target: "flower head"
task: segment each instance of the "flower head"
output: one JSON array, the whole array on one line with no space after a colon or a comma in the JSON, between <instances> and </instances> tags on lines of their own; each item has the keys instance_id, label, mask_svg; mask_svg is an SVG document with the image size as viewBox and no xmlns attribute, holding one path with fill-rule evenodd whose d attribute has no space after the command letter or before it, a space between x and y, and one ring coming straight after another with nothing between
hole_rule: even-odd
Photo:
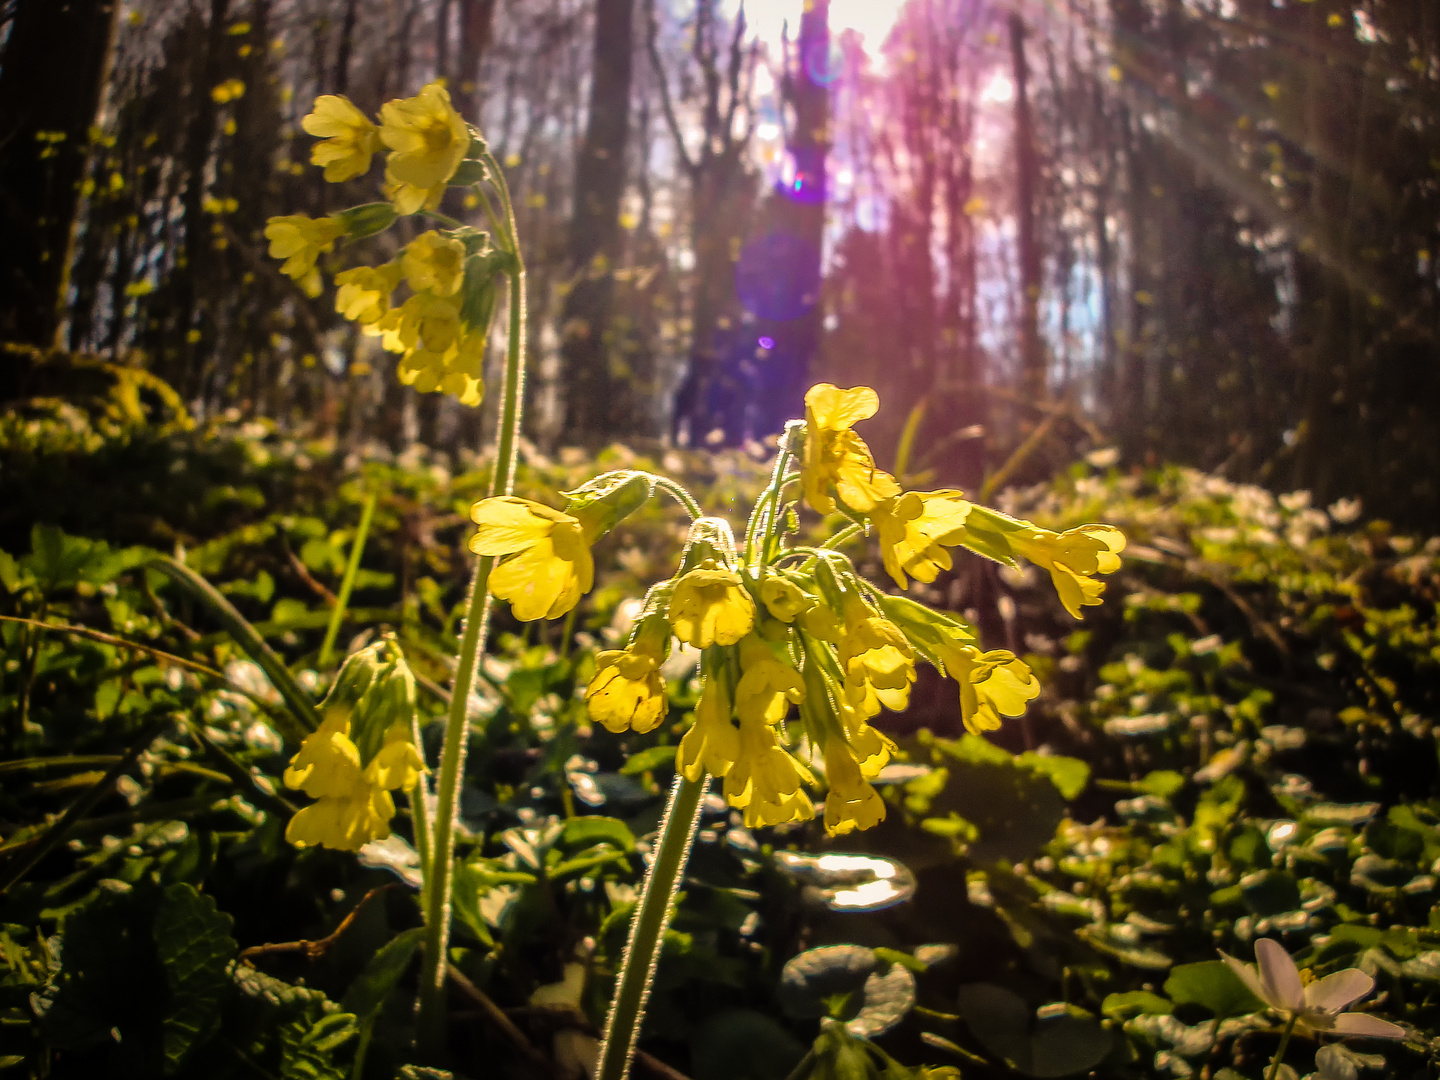
<instances>
[{"instance_id":1,"label":"flower head","mask_svg":"<svg viewBox=\"0 0 1440 1080\"><path fill-rule=\"evenodd\" d=\"M907 707L911 683L915 681L914 650L901 630L892 622L877 614L859 599L852 598L846 606L844 627L838 650L838 658L844 678L845 697L868 717L877 714L881 706L898 711Z\"/></svg>"},{"instance_id":2,"label":"flower head","mask_svg":"<svg viewBox=\"0 0 1440 1080\"><path fill-rule=\"evenodd\" d=\"M744 587L740 575L714 559L706 559L696 568L686 573L677 581L669 603L668 616L678 639L703 650L717 644L724 646L736 644L753 628L756 614L754 602Z\"/></svg>"},{"instance_id":3,"label":"flower head","mask_svg":"<svg viewBox=\"0 0 1440 1080\"><path fill-rule=\"evenodd\" d=\"M1082 618L1081 607L1100 604L1105 583L1094 580L1094 574L1109 574L1120 567L1120 553L1125 547L1125 536L1111 525L1088 524L1060 533L1031 526L1005 535L1014 553L1048 569L1057 593L1069 613L1076 618Z\"/></svg>"},{"instance_id":4,"label":"flower head","mask_svg":"<svg viewBox=\"0 0 1440 1080\"><path fill-rule=\"evenodd\" d=\"M676 769L689 780L697 781L707 773L723 777L741 755L740 733L731 719L731 701L721 678L711 676L706 682L695 710L695 722L683 737L677 751Z\"/></svg>"},{"instance_id":5,"label":"flower head","mask_svg":"<svg viewBox=\"0 0 1440 1080\"><path fill-rule=\"evenodd\" d=\"M517 497L503 496L483 500L473 505L471 516L479 527L469 546L476 554L502 558L489 575L489 587L492 594L511 603L515 616L523 621L557 617L568 612L593 585L593 562L579 522L568 514Z\"/></svg>"},{"instance_id":6,"label":"flower head","mask_svg":"<svg viewBox=\"0 0 1440 1080\"><path fill-rule=\"evenodd\" d=\"M306 132L323 140L311 149L311 163L324 167L324 179L329 182L342 182L362 175L369 170L372 157L380 148L379 128L344 96L322 95L316 99L312 112L302 118L301 125Z\"/></svg>"},{"instance_id":7,"label":"flower head","mask_svg":"<svg viewBox=\"0 0 1440 1080\"><path fill-rule=\"evenodd\" d=\"M390 312L390 297L400 281L401 267L394 261L379 267L362 266L336 274L335 281L338 286L335 305L336 312L364 328L379 322Z\"/></svg>"},{"instance_id":8,"label":"flower head","mask_svg":"<svg viewBox=\"0 0 1440 1080\"><path fill-rule=\"evenodd\" d=\"M724 795L729 805L745 810L745 821L748 827L772 826L813 816L813 806L801 787L802 779L810 779L809 774L780 746L774 729L767 722L742 719L739 726L739 754L725 776Z\"/></svg>"},{"instance_id":9,"label":"flower head","mask_svg":"<svg viewBox=\"0 0 1440 1080\"><path fill-rule=\"evenodd\" d=\"M366 767L363 774L366 781L382 789L411 789L425 770L425 765L411 740L410 733L404 723L398 721L391 724L385 733L383 745Z\"/></svg>"},{"instance_id":10,"label":"flower head","mask_svg":"<svg viewBox=\"0 0 1440 1080\"><path fill-rule=\"evenodd\" d=\"M770 574L761 581L758 589L761 601L773 618L788 624L815 605L815 601L798 586L788 579L777 574Z\"/></svg>"},{"instance_id":11,"label":"flower head","mask_svg":"<svg viewBox=\"0 0 1440 1080\"><path fill-rule=\"evenodd\" d=\"M1405 1030L1400 1026L1368 1014L1340 1011L1369 994L1374 988L1374 978L1359 969L1350 967L1305 984L1292 958L1280 944L1270 939L1261 939L1254 944L1258 965L1246 964L1222 952L1221 957L1253 994L1271 1008L1294 1018L1297 1026L1321 1034L1383 1038L1404 1038Z\"/></svg>"},{"instance_id":12,"label":"flower head","mask_svg":"<svg viewBox=\"0 0 1440 1080\"><path fill-rule=\"evenodd\" d=\"M389 791L363 782L343 796L324 798L296 813L291 819L286 830L286 841L298 847L319 845L341 850L357 851L367 843L390 836L390 822L396 810Z\"/></svg>"},{"instance_id":13,"label":"flower head","mask_svg":"<svg viewBox=\"0 0 1440 1080\"><path fill-rule=\"evenodd\" d=\"M338 711L325 719L317 730L306 737L282 776L286 787L301 790L314 799L348 794L361 779L361 767L359 751L349 736L349 711Z\"/></svg>"},{"instance_id":14,"label":"flower head","mask_svg":"<svg viewBox=\"0 0 1440 1080\"><path fill-rule=\"evenodd\" d=\"M446 185L469 150L471 138L468 126L451 104L448 92L438 81L425 86L416 97L387 102L381 109L379 138L390 151L386 163L387 192L400 213L409 214L438 204Z\"/></svg>"},{"instance_id":15,"label":"flower head","mask_svg":"<svg viewBox=\"0 0 1440 1080\"><path fill-rule=\"evenodd\" d=\"M777 724L784 718L790 704L802 701L806 694L800 674L791 664L777 656L773 648L752 633L740 642L741 675L736 688L736 712L740 720L766 724Z\"/></svg>"},{"instance_id":16,"label":"flower head","mask_svg":"<svg viewBox=\"0 0 1440 1080\"><path fill-rule=\"evenodd\" d=\"M663 620L657 618L644 621L635 639L625 650L605 650L597 654L597 670L587 689L585 699L590 715L611 732L618 733L628 730L644 733L654 729L666 715L668 704L665 681L659 669L669 651L669 629ZM658 633L650 628L655 624L661 628Z\"/></svg>"},{"instance_id":17,"label":"flower head","mask_svg":"<svg viewBox=\"0 0 1440 1080\"><path fill-rule=\"evenodd\" d=\"M850 429L854 423L873 416L878 409L878 394L868 386L842 390L827 382L811 387L806 396L806 437L801 479L806 500L819 514L834 513L836 503L829 492L832 485L842 504L854 512L868 513L882 500L899 495L900 489L893 477L875 467L873 456L864 441Z\"/></svg>"},{"instance_id":18,"label":"flower head","mask_svg":"<svg viewBox=\"0 0 1440 1080\"><path fill-rule=\"evenodd\" d=\"M925 583L933 582L940 570L949 570L952 566L951 556L944 548L957 545L963 533L963 525L971 507L958 490L943 490L932 492L908 492L877 504L871 512L872 521L876 524L885 568L899 587L908 588L907 573Z\"/></svg>"},{"instance_id":19,"label":"flower head","mask_svg":"<svg viewBox=\"0 0 1440 1080\"><path fill-rule=\"evenodd\" d=\"M833 734L826 742L824 755L827 783L830 789L825 799L824 822L828 833L833 836L870 828L884 819L886 815L885 803L878 793L863 777L846 741Z\"/></svg>"},{"instance_id":20,"label":"flower head","mask_svg":"<svg viewBox=\"0 0 1440 1080\"><path fill-rule=\"evenodd\" d=\"M416 293L429 293L441 297L452 297L459 291L464 279L465 246L461 241L443 236L435 230L430 230L419 235L404 248L401 257L401 265L408 285Z\"/></svg>"},{"instance_id":21,"label":"flower head","mask_svg":"<svg viewBox=\"0 0 1440 1080\"><path fill-rule=\"evenodd\" d=\"M281 268L282 272L296 281L308 296L317 297L323 288L316 261L320 255L332 251L336 241L348 231L340 219L334 216L318 219L298 214L270 218L263 233L270 242L269 253L272 257L286 260Z\"/></svg>"},{"instance_id":22,"label":"flower head","mask_svg":"<svg viewBox=\"0 0 1440 1080\"><path fill-rule=\"evenodd\" d=\"M981 651L973 645L961 643L935 645L935 651L942 661L946 671L959 685L962 719L967 729L974 734L1001 728L1001 716L1016 717L1024 714L1028 701L1039 695L1040 685L1027 664L1007 650Z\"/></svg>"}]
</instances>

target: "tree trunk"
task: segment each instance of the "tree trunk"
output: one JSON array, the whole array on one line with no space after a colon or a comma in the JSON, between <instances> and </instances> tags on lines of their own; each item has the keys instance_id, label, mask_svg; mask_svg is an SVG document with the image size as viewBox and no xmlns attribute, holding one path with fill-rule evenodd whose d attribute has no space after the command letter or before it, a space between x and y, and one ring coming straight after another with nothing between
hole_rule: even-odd
<instances>
[{"instance_id":1,"label":"tree trunk","mask_svg":"<svg viewBox=\"0 0 1440 1080\"><path fill-rule=\"evenodd\" d=\"M595 443L630 433L635 419L629 415L633 389L621 366L610 362L614 343L605 340L611 317L615 266L620 254L619 211L624 188L630 110L634 0L597 0L590 102L585 139L577 164L569 259L572 277L560 318L562 379L565 401L565 439L578 443Z\"/></svg>"},{"instance_id":2,"label":"tree trunk","mask_svg":"<svg viewBox=\"0 0 1440 1080\"><path fill-rule=\"evenodd\" d=\"M467 121L473 124L479 124L479 68L483 56L490 44L496 0L460 0L459 20L460 24L460 35L455 83L451 92L456 108Z\"/></svg>"},{"instance_id":3,"label":"tree trunk","mask_svg":"<svg viewBox=\"0 0 1440 1080\"><path fill-rule=\"evenodd\" d=\"M54 345L66 283L71 237L89 146L89 130L95 118L107 72L119 0L21 0L15 10L0 69L0 338L48 348Z\"/></svg>"},{"instance_id":4,"label":"tree trunk","mask_svg":"<svg viewBox=\"0 0 1440 1080\"><path fill-rule=\"evenodd\" d=\"M1016 183L1016 215L1021 294L1020 349L1022 393L1033 401L1044 400L1047 388L1045 355L1039 333L1038 311L1041 288L1041 258L1036 231L1036 202L1038 182L1038 165L1028 95L1028 69L1024 45L1026 31L1019 12L1011 12L1008 19L1014 86L1014 135L1017 172Z\"/></svg>"}]
</instances>

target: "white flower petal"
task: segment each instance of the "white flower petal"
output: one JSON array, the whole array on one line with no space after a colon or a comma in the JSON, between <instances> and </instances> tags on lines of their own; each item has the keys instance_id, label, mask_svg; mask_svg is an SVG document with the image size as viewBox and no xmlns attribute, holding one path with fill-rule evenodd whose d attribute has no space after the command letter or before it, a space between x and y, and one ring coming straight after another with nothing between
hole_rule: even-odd
<instances>
[{"instance_id":1,"label":"white flower petal","mask_svg":"<svg viewBox=\"0 0 1440 1080\"><path fill-rule=\"evenodd\" d=\"M1336 1043L1321 1047L1316 1053L1315 1062L1318 1071L1315 1075L1321 1080L1359 1080L1359 1071L1353 1057L1341 1044Z\"/></svg>"},{"instance_id":2,"label":"white flower petal","mask_svg":"<svg viewBox=\"0 0 1440 1080\"><path fill-rule=\"evenodd\" d=\"M1305 1002L1302 984L1297 967L1287 951L1277 942L1271 939L1260 939L1255 946L1255 952L1258 963L1260 983L1265 989L1264 999L1274 1007L1293 1012L1300 1012L1304 1007Z\"/></svg>"},{"instance_id":3,"label":"white flower petal","mask_svg":"<svg viewBox=\"0 0 1440 1080\"><path fill-rule=\"evenodd\" d=\"M1405 1037L1405 1029L1401 1026L1368 1014L1350 1012L1341 1014L1336 1018L1333 1030L1336 1035L1399 1039Z\"/></svg>"},{"instance_id":4,"label":"white flower petal","mask_svg":"<svg viewBox=\"0 0 1440 1080\"><path fill-rule=\"evenodd\" d=\"M1349 968L1328 975L1304 987L1304 1002L1307 1010L1316 1010L1327 1013L1337 1013L1352 1003L1368 995L1374 988L1374 979L1359 968Z\"/></svg>"},{"instance_id":5,"label":"white flower petal","mask_svg":"<svg viewBox=\"0 0 1440 1080\"><path fill-rule=\"evenodd\" d=\"M1254 965L1246 964L1220 950L1220 955L1222 959L1256 997L1269 1005L1275 1005L1267 999L1266 991L1258 979Z\"/></svg>"}]
</instances>

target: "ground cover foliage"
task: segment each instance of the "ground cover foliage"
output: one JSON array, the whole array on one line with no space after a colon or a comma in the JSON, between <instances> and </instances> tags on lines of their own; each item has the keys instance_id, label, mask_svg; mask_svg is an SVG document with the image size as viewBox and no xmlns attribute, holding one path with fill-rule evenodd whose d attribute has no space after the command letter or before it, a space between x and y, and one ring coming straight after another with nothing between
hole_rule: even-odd
<instances>
[{"instance_id":1,"label":"ground cover foliage","mask_svg":"<svg viewBox=\"0 0 1440 1080\"><path fill-rule=\"evenodd\" d=\"M1378 983L1366 1007L1407 1026L1403 1042L1353 1041L1323 1075L1433 1075L1440 1046L1440 808L1434 730L1440 686L1440 540L1400 535L1342 503L1325 509L1181 468L1120 473L1100 453L1044 486L1004 493L1001 508L1059 529L1103 517L1131 541L1104 605L1072 621L1039 575L984 566L927 587L927 601L969 612L991 639L1026 655L1046 690L990 741L962 733L952 690L921 677L909 712L887 723L906 755L880 778L891 813L878 829L827 841L818 823L751 832L717 799L707 807L650 1002L636 1073L695 1077L895 1077L948 1068L967 1076L1261 1077L1282 1029L1217 958L1217 949L1248 959L1258 938L1278 939L1314 975L1360 966ZM0 432L0 653L0 883L0 1072L7 1076L381 1077L438 1075L409 1064L420 919L404 835L362 856L283 843L291 805L279 780L287 703L243 637L152 561L167 554L208 580L276 653L300 691L318 702L347 648L394 634L420 677L422 720L441 717L465 586L468 509L489 480L484 458L303 441L260 421L190 425L160 385L99 369L92 399L34 401L7 414ZM682 518L647 508L607 538L597 586L573 620L501 626L478 691L462 813L452 1005L456 1076L576 1076L602 1021L678 741L696 701L692 670L672 661L670 718L651 733L616 737L589 723L580 693L640 589L680 549ZM748 504L765 481L763 455L612 449L598 457L525 455L516 493L540 499L609 467L665 468L716 508ZM364 505L377 502L339 650L322 666L320 646ZM1319 1044L1296 1036L1285 1058L1303 1076Z\"/></svg>"}]
</instances>

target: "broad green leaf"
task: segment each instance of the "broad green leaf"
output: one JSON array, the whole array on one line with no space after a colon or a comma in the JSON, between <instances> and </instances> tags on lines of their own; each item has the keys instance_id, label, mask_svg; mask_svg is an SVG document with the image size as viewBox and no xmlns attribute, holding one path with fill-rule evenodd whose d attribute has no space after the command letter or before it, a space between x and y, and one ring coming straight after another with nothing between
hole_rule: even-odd
<instances>
[{"instance_id":1,"label":"broad green leaf","mask_svg":"<svg viewBox=\"0 0 1440 1080\"><path fill-rule=\"evenodd\" d=\"M1101 1013L1108 1018L1122 1020L1139 1015L1167 1015L1173 1012L1174 1004L1166 998L1144 990L1108 994L1101 1005Z\"/></svg>"},{"instance_id":2,"label":"broad green leaf","mask_svg":"<svg viewBox=\"0 0 1440 1080\"><path fill-rule=\"evenodd\" d=\"M402 932L375 953L366 966L350 985L341 1003L343 1009L364 1021L381 1008L385 1000L404 974L424 939L424 927L416 927Z\"/></svg>"},{"instance_id":3,"label":"broad green leaf","mask_svg":"<svg viewBox=\"0 0 1440 1080\"><path fill-rule=\"evenodd\" d=\"M657 746L640 751L630 756L620 768L621 773L627 775L635 775L668 766L673 768L677 748L673 746Z\"/></svg>"},{"instance_id":4,"label":"broad green leaf","mask_svg":"<svg viewBox=\"0 0 1440 1080\"><path fill-rule=\"evenodd\" d=\"M162 1017L162 1048L167 1076L177 1071L192 1048L209 1038L220 1019L222 1003L230 985L225 971L239 948L230 934L233 919L217 909L214 899L185 882L169 886L156 912L153 936L171 998Z\"/></svg>"},{"instance_id":5,"label":"broad green leaf","mask_svg":"<svg viewBox=\"0 0 1440 1080\"><path fill-rule=\"evenodd\" d=\"M1225 963L1219 960L1215 960L1174 966L1164 985L1164 991L1176 1005L1196 1003L1221 1019L1257 1012L1265 1007Z\"/></svg>"},{"instance_id":6,"label":"broad green leaf","mask_svg":"<svg viewBox=\"0 0 1440 1080\"><path fill-rule=\"evenodd\" d=\"M635 838L628 825L616 818L597 815L586 815L566 819L561 840L568 845L586 846L600 842L607 842L627 852L634 850Z\"/></svg>"}]
</instances>

